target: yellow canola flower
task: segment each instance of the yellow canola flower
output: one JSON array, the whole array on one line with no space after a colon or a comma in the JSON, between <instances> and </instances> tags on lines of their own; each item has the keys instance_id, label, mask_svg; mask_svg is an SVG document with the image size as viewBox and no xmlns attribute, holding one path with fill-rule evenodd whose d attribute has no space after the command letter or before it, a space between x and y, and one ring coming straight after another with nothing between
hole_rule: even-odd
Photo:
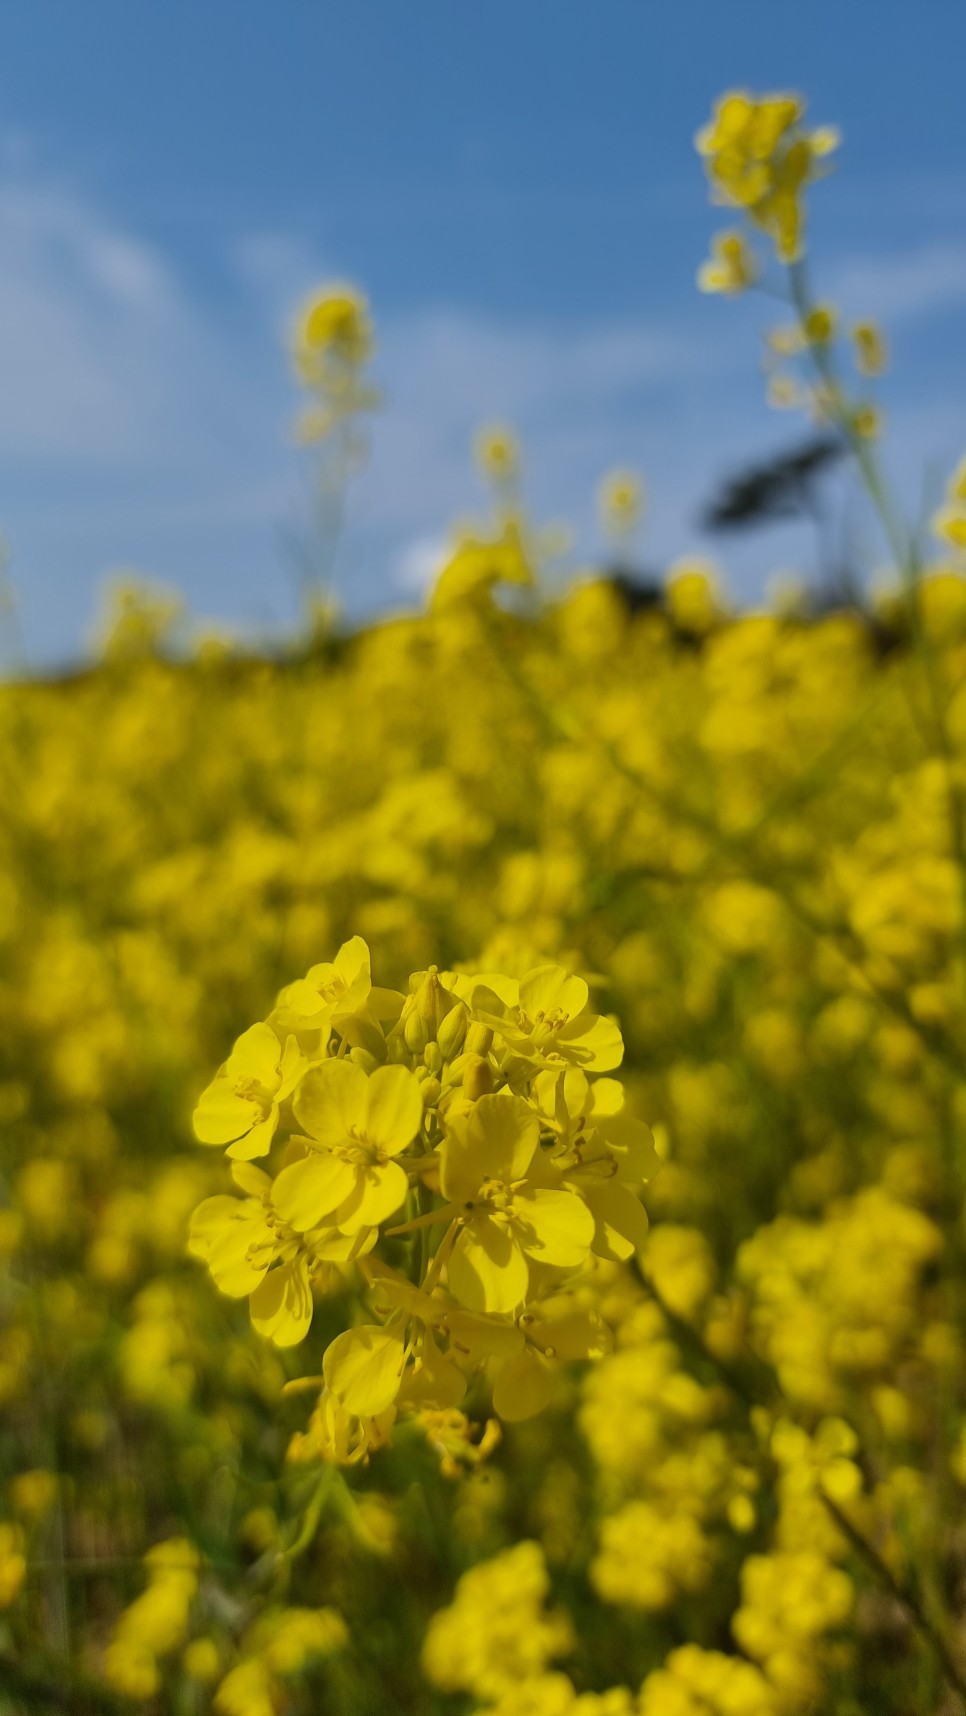
<instances>
[{"instance_id":1,"label":"yellow canola flower","mask_svg":"<svg viewBox=\"0 0 966 1716\"><path fill-rule=\"evenodd\" d=\"M672 1650L662 1667L649 1673L641 1689L639 1716L780 1716L783 1706L779 1695L753 1663L689 1643Z\"/></svg>"},{"instance_id":2,"label":"yellow canola flower","mask_svg":"<svg viewBox=\"0 0 966 1716\"><path fill-rule=\"evenodd\" d=\"M372 352L372 331L367 302L363 294L351 286L339 283L321 288L307 300L301 311L296 325L295 344L297 359L302 359L309 354L334 355L349 364L359 365L367 361Z\"/></svg>"},{"instance_id":3,"label":"yellow canola flower","mask_svg":"<svg viewBox=\"0 0 966 1716\"><path fill-rule=\"evenodd\" d=\"M805 105L798 96L778 95L756 98L743 91L731 91L718 100L711 122L696 137L697 150L704 156L716 199L746 210L751 220L773 239L780 260L794 261L802 250L802 194L806 185L819 175L821 161L837 147L838 135L829 127L806 133L801 127Z\"/></svg>"},{"instance_id":4,"label":"yellow canola flower","mask_svg":"<svg viewBox=\"0 0 966 1716\"><path fill-rule=\"evenodd\" d=\"M855 1592L849 1575L815 1550L749 1556L741 1571L742 1601L731 1622L736 1641L760 1667L781 1695L806 1705L817 1696L820 1683L817 1647L823 1635L843 1625L852 1610Z\"/></svg>"},{"instance_id":5,"label":"yellow canola flower","mask_svg":"<svg viewBox=\"0 0 966 1716\"><path fill-rule=\"evenodd\" d=\"M570 1653L574 1645L573 1630L566 1615L546 1609L550 1585L543 1549L537 1542L523 1541L465 1573L458 1582L452 1604L433 1615L422 1647L423 1670L432 1685L444 1691L465 1691L488 1701L504 1697L522 1682L542 1674L550 1661Z\"/></svg>"},{"instance_id":6,"label":"yellow canola flower","mask_svg":"<svg viewBox=\"0 0 966 1716\"><path fill-rule=\"evenodd\" d=\"M589 991L585 981L552 964L530 971L518 986L516 1004L505 1005L500 1011L487 1012L485 1000L478 1008L479 1016L498 1030L505 1042L524 1059L539 1067L565 1060L594 1073L609 1071L621 1064L623 1044L618 1026L612 1021L592 1013L588 1006ZM501 998L494 996L497 1007Z\"/></svg>"},{"instance_id":7,"label":"yellow canola flower","mask_svg":"<svg viewBox=\"0 0 966 1716\"><path fill-rule=\"evenodd\" d=\"M814 345L827 345L834 339L838 323L838 312L833 304L817 304L810 309L804 321L804 334L807 341Z\"/></svg>"},{"instance_id":8,"label":"yellow canola flower","mask_svg":"<svg viewBox=\"0 0 966 1716\"><path fill-rule=\"evenodd\" d=\"M309 1330L315 1297L360 1271L380 1321L360 1319L330 1340L322 1361L322 1391L308 1428L290 1446L291 1459L353 1464L387 1439L396 1414L452 1413L475 1375L485 1374L499 1417L514 1422L543 1410L554 1396L556 1366L606 1352L609 1341L598 1310L568 1289L592 1258L628 1259L648 1229L638 1193L660 1164L648 1128L626 1111L620 1081L596 1075L620 1063L624 1046L617 1023L590 1011L587 981L554 964L507 972L440 974L434 965L412 974L407 995L372 987L368 947L354 937L331 964L313 967L306 980L283 989L265 1028L282 1058L278 1037L294 1025L297 1056L287 1074L266 1170L235 1159L231 1172L245 1198L218 1193L197 1206L188 1243L229 1297L249 1296L253 1326L279 1346L295 1345ZM382 1249L381 1239L403 1241L409 1256L409 1278ZM233 1065L222 1076L221 1104L237 1102ZM263 1031L258 1051L272 1059Z\"/></svg>"},{"instance_id":9,"label":"yellow canola flower","mask_svg":"<svg viewBox=\"0 0 966 1716\"><path fill-rule=\"evenodd\" d=\"M344 1060L330 1060L308 1070L294 1095L293 1108L309 1153L282 1170L273 1184L272 1203L283 1221L304 1234L325 1221L350 1237L369 1227L377 1227L397 1210L406 1197L409 1183L405 1168L394 1160L414 1140L424 1114L419 1085L405 1066L379 1067L369 1077L357 1064Z\"/></svg>"},{"instance_id":10,"label":"yellow canola flower","mask_svg":"<svg viewBox=\"0 0 966 1716\"><path fill-rule=\"evenodd\" d=\"M623 1112L624 1090L618 1080L604 1077L591 1082L579 1068L568 1067L565 1072L546 1070L534 1080L533 1097L543 1122L552 1129L557 1142L549 1157L568 1188L578 1191L594 1217L595 1229L591 1245L595 1256L625 1262L647 1240L648 1214L631 1187L651 1180L661 1166L650 1130L642 1121Z\"/></svg>"},{"instance_id":11,"label":"yellow canola flower","mask_svg":"<svg viewBox=\"0 0 966 1716\"><path fill-rule=\"evenodd\" d=\"M281 990L269 1021L280 1036L289 1031L297 1032L300 1037L311 1031L312 1054L317 1055L326 1047L331 1029L367 1008L372 992L370 951L365 941L356 935L341 946L332 962L318 962L310 968L305 977L287 985Z\"/></svg>"},{"instance_id":12,"label":"yellow canola flower","mask_svg":"<svg viewBox=\"0 0 966 1716\"><path fill-rule=\"evenodd\" d=\"M304 1674L309 1667L344 1648L349 1638L343 1618L334 1608L270 1608L261 1615L242 1640L242 1658L221 1681L213 1696L213 1708L223 1716L275 1716L290 1703L286 1687Z\"/></svg>"},{"instance_id":13,"label":"yellow canola flower","mask_svg":"<svg viewBox=\"0 0 966 1716\"><path fill-rule=\"evenodd\" d=\"M224 1067L200 1097L193 1118L195 1134L201 1143L229 1146L229 1155L246 1160L267 1154L278 1124L280 1105L295 1087L301 1068L301 1056L295 1037L288 1037L283 1047L269 1024L255 1024L238 1039Z\"/></svg>"},{"instance_id":14,"label":"yellow canola flower","mask_svg":"<svg viewBox=\"0 0 966 1716\"><path fill-rule=\"evenodd\" d=\"M711 241L711 257L702 263L697 274L697 282L700 290L706 293L718 293L729 296L738 294L748 289L756 280L758 272L754 256L742 232L736 229L730 229L714 235Z\"/></svg>"},{"instance_id":15,"label":"yellow canola flower","mask_svg":"<svg viewBox=\"0 0 966 1716\"><path fill-rule=\"evenodd\" d=\"M535 580L534 568L525 547L518 524L511 520L490 540L467 536L461 541L438 575L432 594L431 606L434 611L440 612L463 603L469 598L488 595L497 586L533 587Z\"/></svg>"},{"instance_id":16,"label":"yellow canola flower","mask_svg":"<svg viewBox=\"0 0 966 1716\"><path fill-rule=\"evenodd\" d=\"M159 1543L144 1558L149 1580L148 1587L121 1615L105 1654L103 1671L110 1686L127 1697L144 1699L153 1696L161 1686L160 1660L168 1656L182 1643L188 1628L191 1608L198 1589L199 1555L191 1542L180 1538Z\"/></svg>"},{"instance_id":17,"label":"yellow canola flower","mask_svg":"<svg viewBox=\"0 0 966 1716\"><path fill-rule=\"evenodd\" d=\"M539 1142L539 1117L526 1102L507 1091L480 1098L465 1121L455 1121L443 1147L440 1174L441 1190L461 1211L461 1229L448 1264L448 1280L455 1297L470 1309L492 1312L515 1312L528 1296L530 1261L572 1270L586 1260L594 1234L594 1219L587 1205L574 1192L539 1184L531 1178Z\"/></svg>"}]
</instances>

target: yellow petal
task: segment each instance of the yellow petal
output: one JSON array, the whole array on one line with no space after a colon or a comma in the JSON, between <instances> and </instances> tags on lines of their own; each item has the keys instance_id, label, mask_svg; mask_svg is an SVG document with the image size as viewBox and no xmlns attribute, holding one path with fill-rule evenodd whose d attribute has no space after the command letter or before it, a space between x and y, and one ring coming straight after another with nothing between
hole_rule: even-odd
<instances>
[{"instance_id":1,"label":"yellow petal","mask_svg":"<svg viewBox=\"0 0 966 1716\"><path fill-rule=\"evenodd\" d=\"M206 1261L214 1240L219 1237L228 1224L234 1221L240 1208L239 1200L229 1195L218 1195L204 1200L198 1205L191 1216L187 1249L190 1255Z\"/></svg>"},{"instance_id":2,"label":"yellow petal","mask_svg":"<svg viewBox=\"0 0 966 1716\"><path fill-rule=\"evenodd\" d=\"M553 1396L554 1382L550 1367L540 1355L528 1348L504 1364L493 1388L493 1406L498 1416L508 1422L516 1422L534 1416L546 1408Z\"/></svg>"},{"instance_id":3,"label":"yellow petal","mask_svg":"<svg viewBox=\"0 0 966 1716\"><path fill-rule=\"evenodd\" d=\"M470 1309L498 1313L515 1311L525 1300L529 1278L526 1260L514 1238L487 1215L476 1215L459 1235L448 1265L448 1283L453 1296Z\"/></svg>"},{"instance_id":4,"label":"yellow petal","mask_svg":"<svg viewBox=\"0 0 966 1716\"><path fill-rule=\"evenodd\" d=\"M625 1089L619 1080L606 1077L595 1079L591 1088L591 1110L595 1119L618 1114L623 1109L625 1098ZM568 1069L565 1080L578 1075Z\"/></svg>"},{"instance_id":5,"label":"yellow petal","mask_svg":"<svg viewBox=\"0 0 966 1716\"><path fill-rule=\"evenodd\" d=\"M273 1236L261 1217L261 1212L236 1202L236 1216L213 1241L208 1256L208 1267L220 1291L231 1297L242 1297L253 1291L265 1274L274 1257Z\"/></svg>"},{"instance_id":6,"label":"yellow petal","mask_svg":"<svg viewBox=\"0 0 966 1716\"><path fill-rule=\"evenodd\" d=\"M249 1077L273 1091L278 1082L278 1072L281 1047L278 1037L267 1023L259 1023L249 1028L237 1039L227 1062L226 1071L231 1078Z\"/></svg>"},{"instance_id":7,"label":"yellow petal","mask_svg":"<svg viewBox=\"0 0 966 1716\"><path fill-rule=\"evenodd\" d=\"M531 1163L539 1143L539 1116L523 1098L505 1090L479 1098L463 1125L463 1139L471 1157L483 1170L482 1176L512 1181L522 1178Z\"/></svg>"},{"instance_id":8,"label":"yellow petal","mask_svg":"<svg viewBox=\"0 0 966 1716\"><path fill-rule=\"evenodd\" d=\"M513 1201L513 1230L520 1246L536 1261L557 1267L576 1268L585 1261L594 1235L595 1225L591 1212L579 1196L567 1190L548 1190L539 1188L524 1194L517 1194Z\"/></svg>"},{"instance_id":9,"label":"yellow petal","mask_svg":"<svg viewBox=\"0 0 966 1716\"><path fill-rule=\"evenodd\" d=\"M357 935L342 944L337 953L333 963L335 970L348 989L361 977L368 979L371 972L371 959L369 947L363 938Z\"/></svg>"},{"instance_id":10,"label":"yellow petal","mask_svg":"<svg viewBox=\"0 0 966 1716\"><path fill-rule=\"evenodd\" d=\"M248 1161L266 1154L270 1148L277 1126L279 1113L277 1104L273 1104L269 1114L250 1129L247 1133L228 1146L226 1153L230 1158L243 1161Z\"/></svg>"},{"instance_id":11,"label":"yellow petal","mask_svg":"<svg viewBox=\"0 0 966 1716\"><path fill-rule=\"evenodd\" d=\"M581 1188L595 1221L592 1249L597 1256L617 1261L625 1261L645 1243L648 1230L647 1212L638 1198L616 1179L596 1181L588 1176L581 1181Z\"/></svg>"},{"instance_id":12,"label":"yellow petal","mask_svg":"<svg viewBox=\"0 0 966 1716\"><path fill-rule=\"evenodd\" d=\"M286 1040L279 1064L279 1086L276 1092L276 1101L281 1102L290 1094L302 1073L304 1062L296 1036L288 1035Z\"/></svg>"},{"instance_id":13,"label":"yellow petal","mask_svg":"<svg viewBox=\"0 0 966 1716\"><path fill-rule=\"evenodd\" d=\"M396 1162L392 1161L383 1164L372 1164L356 1170L357 1178L352 1190L336 1209L333 1215L334 1224L347 1235L357 1233L361 1227L377 1227L398 1209L405 1199L408 1191L408 1178L403 1168Z\"/></svg>"},{"instance_id":14,"label":"yellow petal","mask_svg":"<svg viewBox=\"0 0 966 1716\"><path fill-rule=\"evenodd\" d=\"M403 1066L380 1067L369 1077L367 1093L368 1113L365 1125L365 1138L385 1155L396 1155L410 1144L418 1131L424 1115L419 1084L411 1071Z\"/></svg>"},{"instance_id":15,"label":"yellow petal","mask_svg":"<svg viewBox=\"0 0 966 1716\"><path fill-rule=\"evenodd\" d=\"M257 1332L280 1347L289 1347L301 1341L308 1332L313 1312L313 1302L305 1260L297 1258L287 1265L269 1272L250 1296L250 1311L252 1323Z\"/></svg>"},{"instance_id":16,"label":"yellow petal","mask_svg":"<svg viewBox=\"0 0 966 1716\"><path fill-rule=\"evenodd\" d=\"M368 1109L367 1074L352 1061L330 1059L310 1068L301 1081L293 1098L294 1111L301 1125L310 1136L333 1149L345 1144L351 1138L353 1129L361 1133L366 1122Z\"/></svg>"},{"instance_id":17,"label":"yellow petal","mask_svg":"<svg viewBox=\"0 0 966 1716\"><path fill-rule=\"evenodd\" d=\"M558 1009L569 1019L585 1011L588 1000L588 985L581 979L570 975L561 966L547 965L533 970L522 979L520 985L520 1005L531 1020L535 1019L538 1013L545 1013Z\"/></svg>"},{"instance_id":18,"label":"yellow petal","mask_svg":"<svg viewBox=\"0 0 966 1716\"><path fill-rule=\"evenodd\" d=\"M279 1024L280 1028L297 1029L313 1029L328 1023L332 1006L308 979L297 979L283 988L279 994L273 1017Z\"/></svg>"},{"instance_id":19,"label":"yellow petal","mask_svg":"<svg viewBox=\"0 0 966 1716\"><path fill-rule=\"evenodd\" d=\"M305 1237L313 1255L322 1261L338 1263L350 1262L369 1253L373 1248L378 1238L378 1228L362 1228L349 1235L334 1227L324 1226L309 1233Z\"/></svg>"},{"instance_id":20,"label":"yellow petal","mask_svg":"<svg viewBox=\"0 0 966 1716\"><path fill-rule=\"evenodd\" d=\"M447 1309L446 1324L450 1334L451 1350L463 1361L465 1357L471 1364L478 1364L491 1357L506 1359L522 1349L524 1342L523 1331L515 1321L501 1321L492 1315L480 1314L465 1310Z\"/></svg>"},{"instance_id":21,"label":"yellow petal","mask_svg":"<svg viewBox=\"0 0 966 1716\"><path fill-rule=\"evenodd\" d=\"M235 1161L231 1169L232 1180L251 1196L259 1198L270 1192L272 1184L270 1176L263 1170L247 1162Z\"/></svg>"},{"instance_id":22,"label":"yellow petal","mask_svg":"<svg viewBox=\"0 0 966 1716\"><path fill-rule=\"evenodd\" d=\"M202 1094L192 1116L195 1135L201 1143L217 1145L226 1145L246 1134L262 1115L261 1106L249 1098L235 1094L234 1080L220 1073Z\"/></svg>"},{"instance_id":23,"label":"yellow petal","mask_svg":"<svg viewBox=\"0 0 966 1716\"><path fill-rule=\"evenodd\" d=\"M316 1226L327 1215L331 1214L351 1191L356 1181L356 1168L327 1152L314 1152L283 1169L275 1179L272 1192L272 1202L282 1220L298 1231L303 1233Z\"/></svg>"},{"instance_id":24,"label":"yellow petal","mask_svg":"<svg viewBox=\"0 0 966 1716\"><path fill-rule=\"evenodd\" d=\"M966 509L961 505L943 508L932 519L932 528L935 533L957 548L966 550Z\"/></svg>"},{"instance_id":25,"label":"yellow petal","mask_svg":"<svg viewBox=\"0 0 966 1716\"><path fill-rule=\"evenodd\" d=\"M629 1115L619 1114L605 1119L598 1130L598 1135L617 1159L621 1179L633 1182L649 1181L659 1170L661 1165L650 1130L645 1123Z\"/></svg>"},{"instance_id":26,"label":"yellow petal","mask_svg":"<svg viewBox=\"0 0 966 1716\"><path fill-rule=\"evenodd\" d=\"M341 1334L329 1346L323 1358L323 1373L326 1384L349 1412L359 1416L373 1416L387 1409L395 1399L400 1387L404 1363L404 1347L399 1335L375 1325L360 1325Z\"/></svg>"},{"instance_id":27,"label":"yellow petal","mask_svg":"<svg viewBox=\"0 0 966 1716\"><path fill-rule=\"evenodd\" d=\"M603 1357L612 1347L610 1331L598 1312L582 1308L575 1293L559 1293L535 1306L535 1319L526 1326L529 1343L549 1356L568 1362Z\"/></svg>"},{"instance_id":28,"label":"yellow petal","mask_svg":"<svg viewBox=\"0 0 966 1716\"><path fill-rule=\"evenodd\" d=\"M614 1021L585 1012L562 1028L555 1040L558 1051L588 1071L609 1071L619 1065L623 1057L624 1047L620 1029Z\"/></svg>"}]
</instances>

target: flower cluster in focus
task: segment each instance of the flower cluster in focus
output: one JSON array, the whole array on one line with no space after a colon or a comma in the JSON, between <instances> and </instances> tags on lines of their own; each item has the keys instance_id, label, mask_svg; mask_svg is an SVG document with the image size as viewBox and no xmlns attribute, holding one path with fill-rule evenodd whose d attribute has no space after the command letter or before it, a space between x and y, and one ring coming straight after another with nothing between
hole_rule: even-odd
<instances>
[{"instance_id":1,"label":"flower cluster in focus","mask_svg":"<svg viewBox=\"0 0 966 1716\"><path fill-rule=\"evenodd\" d=\"M340 1289L351 1272L367 1286L378 1320L356 1322L330 1342L322 1361L326 1452L343 1445L355 1454L382 1439L397 1410L454 1409L476 1373L487 1372L497 1414L512 1421L542 1410L553 1394L553 1360L587 1358L601 1349L601 1321L575 1287L593 1259L625 1260L643 1244L648 1224L638 1191L659 1165L648 1127L625 1111L623 1086L609 1074L622 1060L623 1043L615 1022L590 1010L587 983L552 964L520 976L417 972L406 995L372 985L368 946L358 937L282 991L267 1020L245 1032L195 1110L195 1132L203 1143L224 1146L243 1199L223 1194L204 1200L192 1218L191 1245L226 1294L249 1299L254 1328L285 1348L307 1336L316 1296Z\"/></svg>"}]
</instances>

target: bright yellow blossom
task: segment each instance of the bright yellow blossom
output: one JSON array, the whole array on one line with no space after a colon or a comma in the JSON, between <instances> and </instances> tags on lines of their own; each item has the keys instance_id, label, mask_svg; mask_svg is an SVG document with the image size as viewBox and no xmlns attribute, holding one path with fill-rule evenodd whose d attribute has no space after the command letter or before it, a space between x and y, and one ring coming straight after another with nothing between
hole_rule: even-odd
<instances>
[{"instance_id":1,"label":"bright yellow blossom","mask_svg":"<svg viewBox=\"0 0 966 1716\"><path fill-rule=\"evenodd\" d=\"M304 1234L325 1221L350 1236L367 1227L375 1227L389 1217L405 1199L409 1184L405 1168L394 1159L413 1142L424 1113L419 1088L411 1072L403 1067L379 1067L369 1077L357 1064L346 1060L330 1060L312 1068L304 1076L293 1099L294 1114L303 1131L307 1154L283 1169L274 1182L271 1199L282 1220Z\"/></svg>"},{"instance_id":2,"label":"bright yellow blossom","mask_svg":"<svg viewBox=\"0 0 966 1716\"><path fill-rule=\"evenodd\" d=\"M747 290L757 279L757 268L753 254L740 230L730 229L713 236L711 242L712 257L702 263L697 273L697 282L700 290L707 293L719 293L731 296Z\"/></svg>"},{"instance_id":3,"label":"bright yellow blossom","mask_svg":"<svg viewBox=\"0 0 966 1716\"><path fill-rule=\"evenodd\" d=\"M516 1310L528 1295L529 1261L572 1270L585 1261L594 1233L594 1219L584 1201L574 1193L530 1179L539 1142L539 1120L529 1105L507 1091L480 1098L465 1121L455 1122L443 1148L440 1178L442 1192L459 1208L461 1228L448 1265L448 1281L455 1296L471 1309L502 1313Z\"/></svg>"},{"instance_id":4,"label":"bright yellow blossom","mask_svg":"<svg viewBox=\"0 0 966 1716\"><path fill-rule=\"evenodd\" d=\"M818 175L820 162L837 147L838 135L828 127L807 134L801 127L805 104L797 97L781 95L756 98L735 90L720 98L711 121L697 136L697 148L705 158L713 189L719 200L745 209L753 222L773 238L779 258L788 262L800 256L802 241L802 193L807 183Z\"/></svg>"},{"instance_id":5,"label":"bright yellow blossom","mask_svg":"<svg viewBox=\"0 0 966 1716\"><path fill-rule=\"evenodd\" d=\"M226 1064L199 1099L193 1118L195 1134L201 1143L228 1146L229 1155L246 1161L268 1152L278 1124L281 1102L291 1094L299 1075L301 1058L297 1042L291 1035L282 1046L269 1024L256 1024L239 1037Z\"/></svg>"}]
</instances>

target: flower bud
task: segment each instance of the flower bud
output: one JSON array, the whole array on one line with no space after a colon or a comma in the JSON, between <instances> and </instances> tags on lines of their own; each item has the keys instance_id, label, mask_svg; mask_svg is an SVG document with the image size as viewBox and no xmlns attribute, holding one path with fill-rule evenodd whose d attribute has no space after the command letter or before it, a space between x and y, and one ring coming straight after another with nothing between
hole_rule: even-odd
<instances>
[{"instance_id":1,"label":"flower bud","mask_svg":"<svg viewBox=\"0 0 966 1716\"><path fill-rule=\"evenodd\" d=\"M457 998L441 984L436 966L431 966L424 974L416 974L416 979L411 980L414 984L411 1000L419 1016L425 1023L428 1040L436 1039L440 1025L452 1009Z\"/></svg>"},{"instance_id":2,"label":"flower bud","mask_svg":"<svg viewBox=\"0 0 966 1716\"><path fill-rule=\"evenodd\" d=\"M469 1024L465 1038L464 1047L467 1053L483 1056L489 1053L493 1039L493 1033L491 1028L475 1021Z\"/></svg>"},{"instance_id":3,"label":"flower bud","mask_svg":"<svg viewBox=\"0 0 966 1716\"><path fill-rule=\"evenodd\" d=\"M425 1020L414 1007L406 1016L403 1025L403 1035L406 1046L412 1054L421 1054L430 1039L430 1032Z\"/></svg>"},{"instance_id":4,"label":"flower bud","mask_svg":"<svg viewBox=\"0 0 966 1716\"><path fill-rule=\"evenodd\" d=\"M403 1031L398 1029L393 1031L387 1040L387 1059L390 1064L407 1064L410 1057Z\"/></svg>"},{"instance_id":5,"label":"flower bud","mask_svg":"<svg viewBox=\"0 0 966 1716\"><path fill-rule=\"evenodd\" d=\"M463 1094L467 1099L474 1101L492 1091L493 1083L493 1073L488 1061L481 1055L468 1055L465 1058L463 1078Z\"/></svg>"},{"instance_id":6,"label":"flower bud","mask_svg":"<svg viewBox=\"0 0 966 1716\"><path fill-rule=\"evenodd\" d=\"M360 1047L350 1049L349 1059L370 1075L383 1063L367 1049Z\"/></svg>"},{"instance_id":7,"label":"flower bud","mask_svg":"<svg viewBox=\"0 0 966 1716\"><path fill-rule=\"evenodd\" d=\"M437 1042L430 1042L426 1047L423 1053L423 1063L433 1074L438 1074L441 1070L443 1063L443 1055Z\"/></svg>"},{"instance_id":8,"label":"flower bud","mask_svg":"<svg viewBox=\"0 0 966 1716\"><path fill-rule=\"evenodd\" d=\"M429 1076L420 1084L420 1094L424 1108L433 1107L438 1102L442 1089L439 1079L434 1076Z\"/></svg>"},{"instance_id":9,"label":"flower bud","mask_svg":"<svg viewBox=\"0 0 966 1716\"><path fill-rule=\"evenodd\" d=\"M452 1060L459 1052L467 1031L468 1015L466 1007L462 1002L457 1002L444 1017L437 1031L437 1041L444 1060Z\"/></svg>"}]
</instances>

